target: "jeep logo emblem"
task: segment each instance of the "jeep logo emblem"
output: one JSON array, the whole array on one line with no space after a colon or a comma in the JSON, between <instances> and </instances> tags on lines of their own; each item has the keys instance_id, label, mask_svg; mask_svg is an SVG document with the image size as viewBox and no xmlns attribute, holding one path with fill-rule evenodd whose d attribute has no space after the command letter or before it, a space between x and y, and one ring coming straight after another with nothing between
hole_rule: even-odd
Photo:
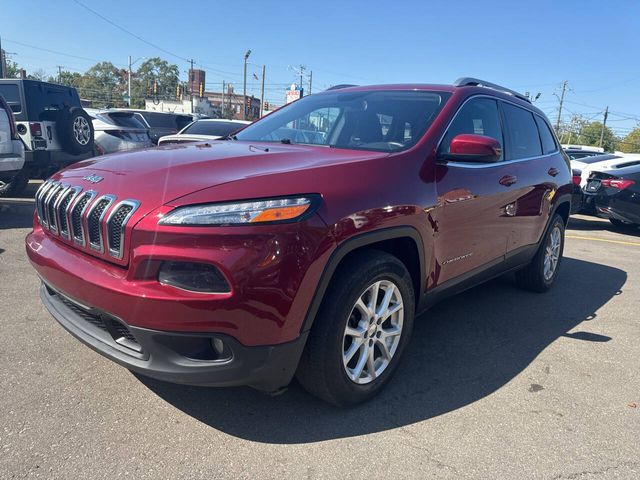
<instances>
[{"instance_id":1,"label":"jeep logo emblem","mask_svg":"<svg viewBox=\"0 0 640 480\"><path fill-rule=\"evenodd\" d=\"M103 180L103 177L100 176L95 174L90 174L92 175L89 175L82 177L82 179L94 184L97 183L98 183Z\"/></svg>"}]
</instances>

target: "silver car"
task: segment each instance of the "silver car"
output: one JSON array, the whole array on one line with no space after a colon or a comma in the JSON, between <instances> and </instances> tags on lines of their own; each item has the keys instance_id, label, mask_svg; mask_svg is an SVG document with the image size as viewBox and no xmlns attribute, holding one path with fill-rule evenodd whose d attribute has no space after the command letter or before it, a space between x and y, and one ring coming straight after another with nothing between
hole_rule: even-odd
<instances>
[{"instance_id":1,"label":"silver car","mask_svg":"<svg viewBox=\"0 0 640 480\"><path fill-rule=\"evenodd\" d=\"M148 128L140 122L132 112L115 111L109 110L86 109L87 113L91 116L95 132L94 138L96 150L102 154L153 147L154 145L149 135Z\"/></svg>"}]
</instances>

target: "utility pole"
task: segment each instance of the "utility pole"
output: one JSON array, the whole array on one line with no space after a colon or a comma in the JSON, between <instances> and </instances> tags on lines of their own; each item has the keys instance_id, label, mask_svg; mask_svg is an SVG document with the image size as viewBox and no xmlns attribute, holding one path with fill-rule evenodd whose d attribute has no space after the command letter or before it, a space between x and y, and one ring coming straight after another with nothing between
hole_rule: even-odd
<instances>
[{"instance_id":1,"label":"utility pole","mask_svg":"<svg viewBox=\"0 0 640 480\"><path fill-rule=\"evenodd\" d=\"M599 147L602 147L604 134L607 119L608 115L608 105L605 109L603 123L601 131L599 143Z\"/></svg>"},{"instance_id":2,"label":"utility pole","mask_svg":"<svg viewBox=\"0 0 640 480\"><path fill-rule=\"evenodd\" d=\"M3 51L2 46L1 37L0 39L0 78L5 78L4 66L5 62L5 58L4 49Z\"/></svg>"},{"instance_id":3,"label":"utility pole","mask_svg":"<svg viewBox=\"0 0 640 480\"><path fill-rule=\"evenodd\" d=\"M562 85L562 90L560 98L557 121L556 122L556 134L559 130L564 99L568 81L565 80Z\"/></svg>"},{"instance_id":4,"label":"utility pole","mask_svg":"<svg viewBox=\"0 0 640 480\"><path fill-rule=\"evenodd\" d=\"M58 83L61 84L62 82L61 76L62 72L62 66L59 65L57 66L58 70Z\"/></svg>"},{"instance_id":5,"label":"utility pole","mask_svg":"<svg viewBox=\"0 0 640 480\"><path fill-rule=\"evenodd\" d=\"M265 66L263 63L262 68L262 79L261 77L262 83L261 90L260 109L260 119L263 115L264 105L264 98L265 78Z\"/></svg>"},{"instance_id":6,"label":"utility pole","mask_svg":"<svg viewBox=\"0 0 640 480\"><path fill-rule=\"evenodd\" d=\"M306 67L304 65L300 65L300 71L299 69L300 78L300 82L299 84L302 92L303 84L303 77L304 71Z\"/></svg>"},{"instance_id":7,"label":"utility pole","mask_svg":"<svg viewBox=\"0 0 640 480\"><path fill-rule=\"evenodd\" d=\"M131 108L131 86L132 66L132 58L130 54L128 57L128 107Z\"/></svg>"},{"instance_id":8,"label":"utility pole","mask_svg":"<svg viewBox=\"0 0 640 480\"><path fill-rule=\"evenodd\" d=\"M312 91L312 71L310 71L309 78L309 90L308 94L311 95Z\"/></svg>"},{"instance_id":9,"label":"utility pole","mask_svg":"<svg viewBox=\"0 0 640 480\"><path fill-rule=\"evenodd\" d=\"M193 67L194 61L192 58L190 61L190 68L188 76L189 80L190 100L191 109L191 113L194 113L193 100L193 87L194 81L193 74L194 76Z\"/></svg>"},{"instance_id":10,"label":"utility pole","mask_svg":"<svg viewBox=\"0 0 640 480\"><path fill-rule=\"evenodd\" d=\"M224 109L225 91L225 82L223 79L222 86L222 90L221 109L221 118L225 118L224 115Z\"/></svg>"}]
</instances>

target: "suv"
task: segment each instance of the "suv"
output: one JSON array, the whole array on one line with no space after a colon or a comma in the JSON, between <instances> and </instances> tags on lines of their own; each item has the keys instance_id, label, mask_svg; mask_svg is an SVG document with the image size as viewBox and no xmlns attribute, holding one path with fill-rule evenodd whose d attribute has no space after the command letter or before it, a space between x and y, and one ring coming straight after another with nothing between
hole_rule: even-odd
<instances>
[{"instance_id":1,"label":"suv","mask_svg":"<svg viewBox=\"0 0 640 480\"><path fill-rule=\"evenodd\" d=\"M2 96L0 94L0 192L6 188L17 174L22 170L24 163L24 147L18 136L15 121L10 108Z\"/></svg>"},{"instance_id":2,"label":"suv","mask_svg":"<svg viewBox=\"0 0 640 480\"><path fill-rule=\"evenodd\" d=\"M91 119L82 108L77 91L73 88L41 81L21 79L0 79L0 93L6 100L14 114L17 126L17 132L25 147L25 165L18 175L0 191L0 195L16 195L22 192L28 183L29 178L45 178L66 165L94 156L94 133Z\"/></svg>"},{"instance_id":3,"label":"suv","mask_svg":"<svg viewBox=\"0 0 640 480\"><path fill-rule=\"evenodd\" d=\"M158 144L158 140L163 136L176 134L196 119L196 116L189 114L182 114L167 112L159 112L146 110L130 109L113 109L116 111L130 112L134 114L139 121L145 125L149 130L149 135L154 144Z\"/></svg>"},{"instance_id":4,"label":"suv","mask_svg":"<svg viewBox=\"0 0 640 480\"><path fill-rule=\"evenodd\" d=\"M464 78L452 85L393 85L343 88L303 97L225 139L113 155L98 164L82 161L53 176L37 193L34 227L26 240L27 254L43 282L40 293L44 305L67 330L96 351L135 372L175 383L217 386L246 385L273 392L287 385L295 374L307 391L340 406L362 402L379 392L394 373L411 335L414 317L441 298L513 270L520 286L540 293L550 288L558 276L572 191L569 160L561 150L544 114L516 92L480 80ZM291 130L317 131L316 143L296 144L290 137Z\"/></svg>"}]
</instances>

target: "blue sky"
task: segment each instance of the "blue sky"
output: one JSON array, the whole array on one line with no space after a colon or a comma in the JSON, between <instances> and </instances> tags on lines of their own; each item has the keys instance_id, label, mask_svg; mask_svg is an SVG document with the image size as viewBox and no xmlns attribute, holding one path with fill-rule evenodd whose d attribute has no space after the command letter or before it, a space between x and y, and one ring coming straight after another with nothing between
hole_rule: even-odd
<instances>
[{"instance_id":1,"label":"blue sky","mask_svg":"<svg viewBox=\"0 0 640 480\"><path fill-rule=\"evenodd\" d=\"M80 1L118 25L156 46L150 45L122 31L71 0L35 0L22 2L2 0L0 6L3 20L1 34L5 51L17 53L11 57L29 70L42 69L53 76L59 64L70 70L84 71L97 61L107 60L124 68L128 58L159 56L178 64L184 78L188 67L186 60L192 58L207 71L207 90L219 89L223 80L242 88L242 56L250 48L249 90L259 96L259 81L252 80L252 73L260 74L260 65L266 64L267 99L281 104L284 86L298 78L289 66L306 65L313 73L314 91L339 83L450 83L460 76L478 77L522 91L542 92L537 104L555 122L561 81L569 80L565 118L576 112L601 121L603 109L608 105L611 113L608 123L618 134L625 134L640 121L640 2L634 0L478 1L371 0L295 2L245 0L207 1Z\"/></svg>"}]
</instances>

